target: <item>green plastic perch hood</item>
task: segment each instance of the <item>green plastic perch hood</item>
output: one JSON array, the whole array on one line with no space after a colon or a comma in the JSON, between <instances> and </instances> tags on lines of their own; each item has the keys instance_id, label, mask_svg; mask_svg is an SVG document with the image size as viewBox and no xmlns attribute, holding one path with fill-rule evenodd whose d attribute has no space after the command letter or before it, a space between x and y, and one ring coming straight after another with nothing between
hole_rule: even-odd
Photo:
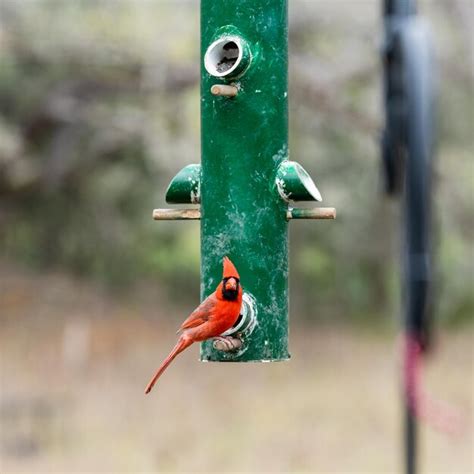
<instances>
[{"instance_id":1,"label":"green plastic perch hood","mask_svg":"<svg viewBox=\"0 0 474 474\"><path fill-rule=\"evenodd\" d=\"M166 192L166 202L178 204L199 204L201 201L201 164L191 164L184 167L171 181Z\"/></svg>"},{"instance_id":2,"label":"green plastic perch hood","mask_svg":"<svg viewBox=\"0 0 474 474\"><path fill-rule=\"evenodd\" d=\"M287 201L322 201L321 195L314 182L304 168L297 162L286 160L281 163L278 168L275 181L279 193L283 200Z\"/></svg>"}]
</instances>

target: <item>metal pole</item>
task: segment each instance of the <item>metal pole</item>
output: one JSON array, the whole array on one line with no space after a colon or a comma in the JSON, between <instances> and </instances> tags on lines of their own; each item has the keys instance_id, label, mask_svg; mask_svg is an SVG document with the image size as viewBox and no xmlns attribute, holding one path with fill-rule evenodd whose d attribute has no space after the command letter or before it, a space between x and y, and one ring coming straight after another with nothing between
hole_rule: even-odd
<instances>
[{"instance_id":1,"label":"metal pole","mask_svg":"<svg viewBox=\"0 0 474 474\"><path fill-rule=\"evenodd\" d=\"M405 453L405 470L406 474L414 474L418 471L416 469L417 463L417 425L416 418L413 413L412 409L406 401L406 396L405 398L405 428L404 439L405 447L404 445Z\"/></svg>"},{"instance_id":2,"label":"metal pole","mask_svg":"<svg viewBox=\"0 0 474 474\"><path fill-rule=\"evenodd\" d=\"M386 189L389 194L403 193L403 204L405 208L402 212L404 235L403 248L404 334L405 338L404 359L404 385L403 389L405 466L407 474L415 474L417 469L417 378L412 372L417 356L413 352L413 347L426 349L430 326L430 306L429 302L431 270L430 228L431 224L431 193L434 117L433 67L431 55L431 39L425 23L416 14L415 0L384 0L384 15L386 38L384 57L386 121L382 152L386 181Z\"/></svg>"}]
</instances>

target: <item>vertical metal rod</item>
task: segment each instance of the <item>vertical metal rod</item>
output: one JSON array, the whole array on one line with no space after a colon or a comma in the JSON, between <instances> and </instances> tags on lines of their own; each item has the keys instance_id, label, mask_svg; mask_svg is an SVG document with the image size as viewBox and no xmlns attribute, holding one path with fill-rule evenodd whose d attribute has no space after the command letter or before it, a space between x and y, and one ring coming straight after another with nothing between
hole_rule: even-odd
<instances>
[{"instance_id":1,"label":"vertical metal rod","mask_svg":"<svg viewBox=\"0 0 474 474\"><path fill-rule=\"evenodd\" d=\"M416 0L384 0L384 11L387 49L385 55L386 134L384 138L384 157L387 174L387 190L391 193L403 189L405 210L403 214L404 240L404 330L408 340L415 341L424 349L429 341L431 268L431 250L430 243L431 221L430 217L434 119L433 66L431 56L431 39L425 24L416 17ZM403 391L404 417L404 449L406 474L415 474L417 469L417 450L418 440L416 400L411 399L413 387L405 386ZM402 174L405 179L404 186L400 186ZM407 351L405 363L409 362L410 355Z\"/></svg>"},{"instance_id":2,"label":"vertical metal rod","mask_svg":"<svg viewBox=\"0 0 474 474\"><path fill-rule=\"evenodd\" d=\"M406 288L405 317L406 333L424 349L428 343L430 319L431 255L431 195L433 148L433 112L432 81L433 71L428 31L424 30L421 22L410 22L404 29L401 41L404 63L405 84L407 101L407 132L406 136L407 156L405 167L405 205L406 209L405 238L406 257L405 282ZM410 394L406 392L406 450L407 474L417 473L418 434L415 408L410 401Z\"/></svg>"},{"instance_id":3,"label":"vertical metal rod","mask_svg":"<svg viewBox=\"0 0 474 474\"><path fill-rule=\"evenodd\" d=\"M417 449L417 422L407 396L405 394L404 398L405 408L405 427L404 431L405 449L405 463L406 461L405 470L406 474L415 474L417 471L417 455L416 457Z\"/></svg>"}]
</instances>

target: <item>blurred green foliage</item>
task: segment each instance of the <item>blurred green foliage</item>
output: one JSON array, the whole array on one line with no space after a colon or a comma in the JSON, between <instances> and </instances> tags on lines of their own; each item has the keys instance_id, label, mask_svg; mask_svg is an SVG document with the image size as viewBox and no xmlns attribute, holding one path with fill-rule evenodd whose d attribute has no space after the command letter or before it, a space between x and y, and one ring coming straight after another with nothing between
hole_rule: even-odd
<instances>
[{"instance_id":1,"label":"blurred green foliage","mask_svg":"<svg viewBox=\"0 0 474 474\"><path fill-rule=\"evenodd\" d=\"M164 192L171 177L184 165L199 161L199 2L65 1L18 2L7 0L0 5L0 239L3 257L41 269L59 267L122 288L133 288L136 282L151 280L171 290L185 283L193 300L199 288L199 226L195 223L153 223L150 210L164 205ZM381 192L378 158L381 106L378 42L380 37L379 6L377 1L355 2L343 16L335 2L292 2L290 6L290 145L292 157L302 163L315 179L328 206L338 207L337 222L295 222L291 224L292 311L303 318L382 320L393 314L399 295L399 217L397 204L386 201ZM473 134L471 24L462 11L465 2L458 1L452 9L441 2L421 2L434 27L440 66L440 130L437 202L437 244L440 281L438 293L439 311L442 320L470 319L474 308L472 292L472 168Z\"/></svg>"}]
</instances>

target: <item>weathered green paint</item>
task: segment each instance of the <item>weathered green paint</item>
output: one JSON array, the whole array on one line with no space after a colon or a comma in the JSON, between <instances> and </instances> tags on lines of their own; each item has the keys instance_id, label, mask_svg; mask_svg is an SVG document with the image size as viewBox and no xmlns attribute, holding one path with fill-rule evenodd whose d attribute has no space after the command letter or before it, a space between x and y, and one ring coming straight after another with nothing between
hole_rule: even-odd
<instances>
[{"instance_id":1,"label":"weathered green paint","mask_svg":"<svg viewBox=\"0 0 474 474\"><path fill-rule=\"evenodd\" d=\"M278 168L276 178L276 185L282 199L289 201L322 201L322 199L318 189L309 175L299 163L287 160L282 162Z\"/></svg>"},{"instance_id":2,"label":"weathered green paint","mask_svg":"<svg viewBox=\"0 0 474 474\"><path fill-rule=\"evenodd\" d=\"M287 2L283 0L201 0L201 48L202 68L201 83L202 157L201 180L201 251L202 299L213 291L221 279L223 255L228 255L239 270L243 287L255 300L257 322L252 333L243 335L244 347L236 354L219 352L214 349L211 341L203 342L201 350L201 360L220 361L255 361L288 359L288 267L287 204L280 198L275 181L278 165L288 157L287 80ZM204 56L209 46L219 38L228 35L240 37L248 46L250 55L248 67L238 77L218 78L208 73L204 67ZM220 83L236 83L240 92L233 98L213 96L210 92L211 86Z\"/></svg>"},{"instance_id":3,"label":"weathered green paint","mask_svg":"<svg viewBox=\"0 0 474 474\"><path fill-rule=\"evenodd\" d=\"M201 164L190 164L183 168L171 181L166 192L166 202L180 204L196 204L200 203L200 196Z\"/></svg>"}]
</instances>

